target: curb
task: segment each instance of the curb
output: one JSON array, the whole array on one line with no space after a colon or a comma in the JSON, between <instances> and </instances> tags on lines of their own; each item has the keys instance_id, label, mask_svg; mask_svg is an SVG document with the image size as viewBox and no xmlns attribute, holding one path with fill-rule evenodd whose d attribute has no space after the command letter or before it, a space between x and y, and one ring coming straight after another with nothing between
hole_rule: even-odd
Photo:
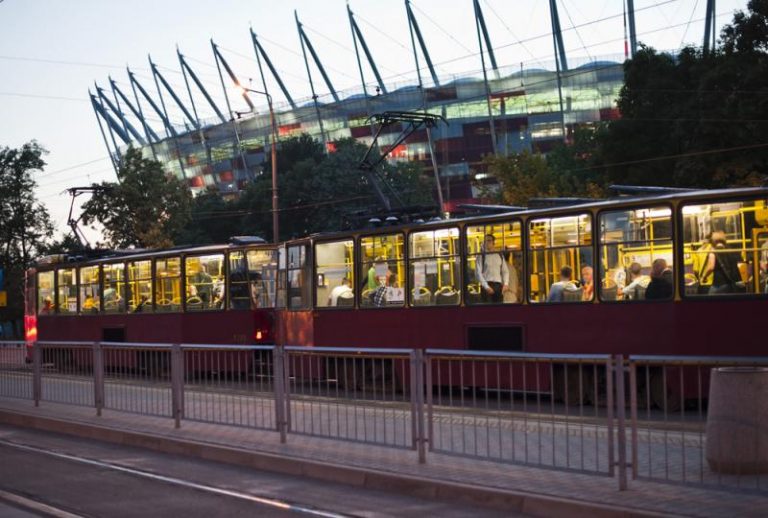
<instances>
[{"instance_id":1,"label":"curb","mask_svg":"<svg viewBox=\"0 0 768 518\"><path fill-rule=\"evenodd\" d=\"M146 449L163 453L179 455L288 475L297 476L375 490L387 491L410 496L479 506L540 517L562 516L572 518L660 517L670 515L632 508L608 505L531 493L519 492L412 476L267 453L182 439L155 436L144 433L10 411L0 409L0 423Z\"/></svg>"}]
</instances>

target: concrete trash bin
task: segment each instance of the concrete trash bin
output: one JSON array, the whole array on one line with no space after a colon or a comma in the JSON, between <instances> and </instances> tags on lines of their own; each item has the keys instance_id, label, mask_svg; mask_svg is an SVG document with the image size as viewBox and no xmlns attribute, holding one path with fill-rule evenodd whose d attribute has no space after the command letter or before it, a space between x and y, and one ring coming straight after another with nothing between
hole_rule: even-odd
<instances>
[{"instance_id":1,"label":"concrete trash bin","mask_svg":"<svg viewBox=\"0 0 768 518\"><path fill-rule=\"evenodd\" d=\"M768 473L768 368L746 367L713 368L711 373L708 412L706 427L706 458L710 468L716 472L732 474L747 474Z\"/></svg>"}]
</instances>

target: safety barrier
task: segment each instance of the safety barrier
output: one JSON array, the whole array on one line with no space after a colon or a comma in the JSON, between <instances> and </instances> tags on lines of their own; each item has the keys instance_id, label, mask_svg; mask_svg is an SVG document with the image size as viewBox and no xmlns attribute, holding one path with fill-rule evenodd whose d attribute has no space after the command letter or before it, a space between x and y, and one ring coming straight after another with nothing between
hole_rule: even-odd
<instances>
[{"instance_id":1,"label":"safety barrier","mask_svg":"<svg viewBox=\"0 0 768 518\"><path fill-rule=\"evenodd\" d=\"M31 356L25 342L13 341L0 341L0 394L7 397L26 399L32 399L33 379Z\"/></svg>"},{"instance_id":2,"label":"safety barrier","mask_svg":"<svg viewBox=\"0 0 768 518\"><path fill-rule=\"evenodd\" d=\"M100 415L106 410L172 418L177 428L186 420L277 431L282 442L295 434L415 450L418 462L426 462L429 454L446 454L616 478L618 489L626 489L634 478L736 491L768 492L768 473L715 471L707 460L707 429L709 382L713 367L767 367L768 358L577 355L431 349L362 349L318 347L86 342L0 342L0 396L91 407ZM768 432L757 418L749 431L757 449L768 447ZM743 396L757 401L755 408L764 413L764 394Z\"/></svg>"},{"instance_id":3,"label":"safety barrier","mask_svg":"<svg viewBox=\"0 0 768 518\"><path fill-rule=\"evenodd\" d=\"M710 382L712 369L721 368L768 367L768 357L698 357L630 356L627 363L631 419L630 427L631 470L633 478L741 490L768 491L768 473L753 473L737 468L733 474L714 470L707 460L707 424L709 413ZM757 455L761 450L764 458L768 459L768 417L749 423L739 422L734 430L733 441L755 441L752 455ZM747 412L757 417L768 412L765 401L768 393L742 394L730 404L739 406L748 405Z\"/></svg>"}]
</instances>

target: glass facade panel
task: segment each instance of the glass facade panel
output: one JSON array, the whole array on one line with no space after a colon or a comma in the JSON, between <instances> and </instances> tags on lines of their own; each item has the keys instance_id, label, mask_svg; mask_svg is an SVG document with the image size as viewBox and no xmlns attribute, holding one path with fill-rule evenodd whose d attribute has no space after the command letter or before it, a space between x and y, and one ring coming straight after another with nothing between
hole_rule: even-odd
<instances>
[{"instance_id":1,"label":"glass facade panel","mask_svg":"<svg viewBox=\"0 0 768 518\"><path fill-rule=\"evenodd\" d=\"M81 314L86 314L99 313L101 301L100 274L100 270L99 266L89 266L79 268L79 304Z\"/></svg>"},{"instance_id":2,"label":"glass facade panel","mask_svg":"<svg viewBox=\"0 0 768 518\"><path fill-rule=\"evenodd\" d=\"M237 310L275 307L276 297L277 250L249 250L247 251L234 251L229 253L229 308Z\"/></svg>"},{"instance_id":3,"label":"glass facade panel","mask_svg":"<svg viewBox=\"0 0 768 518\"><path fill-rule=\"evenodd\" d=\"M728 201L684 206L682 210L683 220L684 284L682 288L686 296L742 296L768 293L768 200L750 200L746 201Z\"/></svg>"},{"instance_id":4,"label":"glass facade panel","mask_svg":"<svg viewBox=\"0 0 768 518\"><path fill-rule=\"evenodd\" d=\"M410 234L409 239L410 269L410 278L411 284L410 303L415 306L432 305L458 305L460 301L460 290L461 282L459 244L459 228L447 228L438 230L417 232Z\"/></svg>"},{"instance_id":5,"label":"glass facade panel","mask_svg":"<svg viewBox=\"0 0 768 518\"><path fill-rule=\"evenodd\" d=\"M652 280L651 274L656 270L664 275L658 280L664 280L668 285L659 285L657 280L651 290L651 298L672 298L672 269L674 265L674 254L672 236L672 211L667 207L644 208L600 213L600 272L598 282L601 301L633 301L646 299L646 292Z\"/></svg>"},{"instance_id":6,"label":"glass facade panel","mask_svg":"<svg viewBox=\"0 0 768 518\"><path fill-rule=\"evenodd\" d=\"M37 310L38 314L47 315L53 313L55 308L54 303L54 271L49 271L47 272L41 272L37 274Z\"/></svg>"},{"instance_id":7,"label":"glass facade panel","mask_svg":"<svg viewBox=\"0 0 768 518\"><path fill-rule=\"evenodd\" d=\"M77 280L75 268L64 268L57 270L57 297L55 302L56 312L62 314L71 314L76 313L78 308L77 299Z\"/></svg>"},{"instance_id":8,"label":"glass facade panel","mask_svg":"<svg viewBox=\"0 0 768 518\"><path fill-rule=\"evenodd\" d=\"M317 307L354 307L355 289L356 284L354 274L354 240L345 240L331 243L320 243L316 245L315 250L316 273L317 277L315 285L315 298Z\"/></svg>"},{"instance_id":9,"label":"glass facade panel","mask_svg":"<svg viewBox=\"0 0 768 518\"><path fill-rule=\"evenodd\" d=\"M128 281L126 288L128 307L128 311L133 312L141 312L152 311L153 304L152 273L151 260L145 260L143 261L136 261L127 263L127 267L128 273L127 277Z\"/></svg>"},{"instance_id":10,"label":"glass facade panel","mask_svg":"<svg viewBox=\"0 0 768 518\"><path fill-rule=\"evenodd\" d=\"M155 311L160 312L181 311L181 261L179 257L155 259L155 275L154 279L155 293Z\"/></svg>"},{"instance_id":11,"label":"glass facade panel","mask_svg":"<svg viewBox=\"0 0 768 518\"><path fill-rule=\"evenodd\" d=\"M212 255L198 256L185 258L186 292L186 311L200 311L218 309L223 309L225 297L224 272L224 254L214 254Z\"/></svg>"},{"instance_id":12,"label":"glass facade panel","mask_svg":"<svg viewBox=\"0 0 768 518\"><path fill-rule=\"evenodd\" d=\"M537 219L529 222L529 301L534 303L545 302L557 303L591 301L594 295L593 260L591 221L589 214Z\"/></svg>"},{"instance_id":13,"label":"glass facade panel","mask_svg":"<svg viewBox=\"0 0 768 518\"><path fill-rule=\"evenodd\" d=\"M358 285L362 288L360 302L361 307L401 307L405 305L405 263L404 238L403 234L389 234L364 237L360 240L361 261Z\"/></svg>"},{"instance_id":14,"label":"glass facade panel","mask_svg":"<svg viewBox=\"0 0 768 518\"><path fill-rule=\"evenodd\" d=\"M125 266L122 262L121 263L107 264L103 265L104 292L103 290L104 308L104 313L118 313L125 312L127 296L125 290Z\"/></svg>"},{"instance_id":15,"label":"glass facade panel","mask_svg":"<svg viewBox=\"0 0 768 518\"><path fill-rule=\"evenodd\" d=\"M467 269L465 274L468 304L499 303L522 303L523 258L522 253L522 230L520 221L511 222L467 227L466 232Z\"/></svg>"}]
</instances>

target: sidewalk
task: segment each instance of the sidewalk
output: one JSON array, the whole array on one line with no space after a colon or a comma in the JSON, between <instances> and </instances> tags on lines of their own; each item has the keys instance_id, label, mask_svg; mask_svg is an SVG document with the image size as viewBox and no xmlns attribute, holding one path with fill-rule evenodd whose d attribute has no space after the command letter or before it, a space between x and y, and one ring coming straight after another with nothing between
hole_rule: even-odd
<instances>
[{"instance_id":1,"label":"sidewalk","mask_svg":"<svg viewBox=\"0 0 768 518\"><path fill-rule=\"evenodd\" d=\"M247 428L183 421L181 429L175 430L171 419L106 411L102 417L96 417L94 409L44 402L36 409L31 401L0 398L0 422L135 446L284 473L290 473L361 486L486 505L541 516L622 516L655 514L697 516L764 516L768 505L768 497L750 493L717 491L687 486L633 480L628 491L619 492L615 478L484 461L429 452L426 465L419 465L415 451L290 434L287 444L280 444L278 433Z\"/></svg>"}]
</instances>

